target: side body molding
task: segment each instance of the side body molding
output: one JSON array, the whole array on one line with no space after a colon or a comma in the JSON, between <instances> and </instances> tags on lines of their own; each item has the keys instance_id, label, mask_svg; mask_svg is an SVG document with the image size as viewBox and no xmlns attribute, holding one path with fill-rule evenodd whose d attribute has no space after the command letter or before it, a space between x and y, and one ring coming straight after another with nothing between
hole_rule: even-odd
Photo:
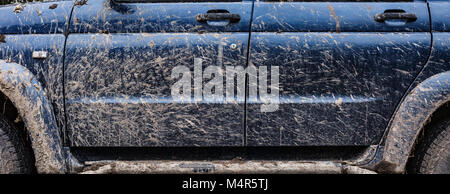
<instances>
[{"instance_id":1,"label":"side body molding","mask_svg":"<svg viewBox=\"0 0 450 194\"><path fill-rule=\"evenodd\" d=\"M12 102L18 110L21 117L22 117L31 139L33 149L36 161L36 166L38 173L65 173L68 169L66 165L69 152L64 152L61 139L52 108L44 90L40 83L28 69L23 66L16 63L8 63L0 59L0 91L4 93Z\"/></svg>"},{"instance_id":2,"label":"side body molding","mask_svg":"<svg viewBox=\"0 0 450 194\"><path fill-rule=\"evenodd\" d=\"M377 164L376 168L380 170L395 173L400 173L404 172L408 158L413 148L416 139L431 115L443 104L450 101L450 71L446 71L430 77L419 84L407 95L396 112L392 121L391 127L387 135L383 155L381 161Z\"/></svg>"}]
</instances>

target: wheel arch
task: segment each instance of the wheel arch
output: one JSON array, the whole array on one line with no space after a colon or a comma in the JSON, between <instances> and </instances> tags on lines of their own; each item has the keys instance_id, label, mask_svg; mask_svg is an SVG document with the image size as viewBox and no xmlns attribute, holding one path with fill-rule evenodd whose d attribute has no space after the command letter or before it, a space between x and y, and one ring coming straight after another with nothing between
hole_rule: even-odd
<instances>
[{"instance_id":1,"label":"wheel arch","mask_svg":"<svg viewBox=\"0 0 450 194\"><path fill-rule=\"evenodd\" d=\"M69 153L64 151L61 139L61 135L58 129L52 107L47 97L46 92L42 86L32 73L25 67L16 63L9 63L0 59L0 90L14 105L23 121L30 139L32 148L34 153L36 169L38 173L65 173L68 171L67 158Z\"/></svg>"},{"instance_id":2,"label":"wheel arch","mask_svg":"<svg viewBox=\"0 0 450 194\"><path fill-rule=\"evenodd\" d=\"M393 119L386 137L380 161L375 166L375 170L379 172L400 173L406 172L405 171L406 164L410 155L413 150L419 135L430 121L433 114L441 107L450 101L450 71L446 71L430 77L419 84L412 90L408 94L399 106L393 117Z\"/></svg>"}]
</instances>

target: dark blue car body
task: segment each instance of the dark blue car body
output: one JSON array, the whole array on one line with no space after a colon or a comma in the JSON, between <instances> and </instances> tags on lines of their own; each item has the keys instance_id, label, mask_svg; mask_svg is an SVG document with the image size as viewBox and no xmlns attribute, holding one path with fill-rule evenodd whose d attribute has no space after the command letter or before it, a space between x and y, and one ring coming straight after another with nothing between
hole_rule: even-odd
<instances>
[{"instance_id":1,"label":"dark blue car body","mask_svg":"<svg viewBox=\"0 0 450 194\"><path fill-rule=\"evenodd\" d=\"M0 6L0 31L2 38L0 45L0 59L8 63L17 63L27 68L41 85L50 106L50 111L42 111L41 120L51 120L57 132L42 132L51 135L53 147L71 148L102 147L262 147L272 146L295 147L350 146L383 148L395 116L401 104L416 87L431 77L442 73L441 79L448 80L450 68L450 2L445 0L385 1L259 1L194 1L190 2L166 1L130 1L91 0L87 1L61 1L27 4L20 9L16 5ZM279 67L279 109L273 112L260 112L262 102L258 96L248 95L233 102L212 102L202 101L181 103L171 100L171 86L178 80L170 78L174 66L183 65L194 71L194 58L202 58L204 67L211 65ZM220 24L196 21L196 16L212 10L240 14L239 22ZM418 18L413 21L397 20L380 22L374 19L374 15L389 12L412 13ZM34 51L45 51L49 55L44 60L32 57ZM444 83L440 98L447 99L449 83ZM421 115L420 107L407 113ZM58 7L49 9L54 3Z\"/></svg>"}]
</instances>

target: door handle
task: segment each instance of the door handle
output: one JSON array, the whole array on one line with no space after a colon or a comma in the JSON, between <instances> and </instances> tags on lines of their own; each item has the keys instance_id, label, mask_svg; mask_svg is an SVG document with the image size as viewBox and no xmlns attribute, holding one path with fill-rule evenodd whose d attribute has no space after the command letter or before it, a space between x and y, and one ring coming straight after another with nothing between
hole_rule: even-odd
<instances>
[{"instance_id":1,"label":"door handle","mask_svg":"<svg viewBox=\"0 0 450 194\"><path fill-rule=\"evenodd\" d=\"M209 21L214 21L227 20L231 23L235 23L240 21L240 16L239 14L225 13L206 13L202 14L199 14L196 16L196 20L203 23Z\"/></svg>"},{"instance_id":2,"label":"door handle","mask_svg":"<svg viewBox=\"0 0 450 194\"><path fill-rule=\"evenodd\" d=\"M386 21L386 20L390 20L394 19L399 20L406 20L406 22L413 22L417 20L417 16L413 13L407 13L403 10L387 10L383 13L377 14L375 14L374 19L376 22L380 22L382 23Z\"/></svg>"}]
</instances>

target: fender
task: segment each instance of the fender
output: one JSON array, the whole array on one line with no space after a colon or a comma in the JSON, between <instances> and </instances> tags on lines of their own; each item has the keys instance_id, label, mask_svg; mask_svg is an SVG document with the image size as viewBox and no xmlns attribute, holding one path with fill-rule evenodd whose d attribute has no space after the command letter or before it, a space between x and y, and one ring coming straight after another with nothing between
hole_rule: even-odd
<instances>
[{"instance_id":1,"label":"fender","mask_svg":"<svg viewBox=\"0 0 450 194\"><path fill-rule=\"evenodd\" d=\"M391 127L387 135L382 158L375 168L380 172L403 173L409 156L413 148L415 142L426 123L434 112L443 104L450 101L450 71L446 71L430 77L419 84L407 95L399 107L394 116Z\"/></svg>"},{"instance_id":2,"label":"fender","mask_svg":"<svg viewBox=\"0 0 450 194\"><path fill-rule=\"evenodd\" d=\"M15 106L24 122L31 140L36 162L36 166L38 173L63 173L68 172L67 158L72 158L69 153L63 149L60 133L58 129L53 111L45 91L39 82L29 70L23 66L16 63L8 63L0 59L0 91L4 93L12 102Z\"/></svg>"}]
</instances>

